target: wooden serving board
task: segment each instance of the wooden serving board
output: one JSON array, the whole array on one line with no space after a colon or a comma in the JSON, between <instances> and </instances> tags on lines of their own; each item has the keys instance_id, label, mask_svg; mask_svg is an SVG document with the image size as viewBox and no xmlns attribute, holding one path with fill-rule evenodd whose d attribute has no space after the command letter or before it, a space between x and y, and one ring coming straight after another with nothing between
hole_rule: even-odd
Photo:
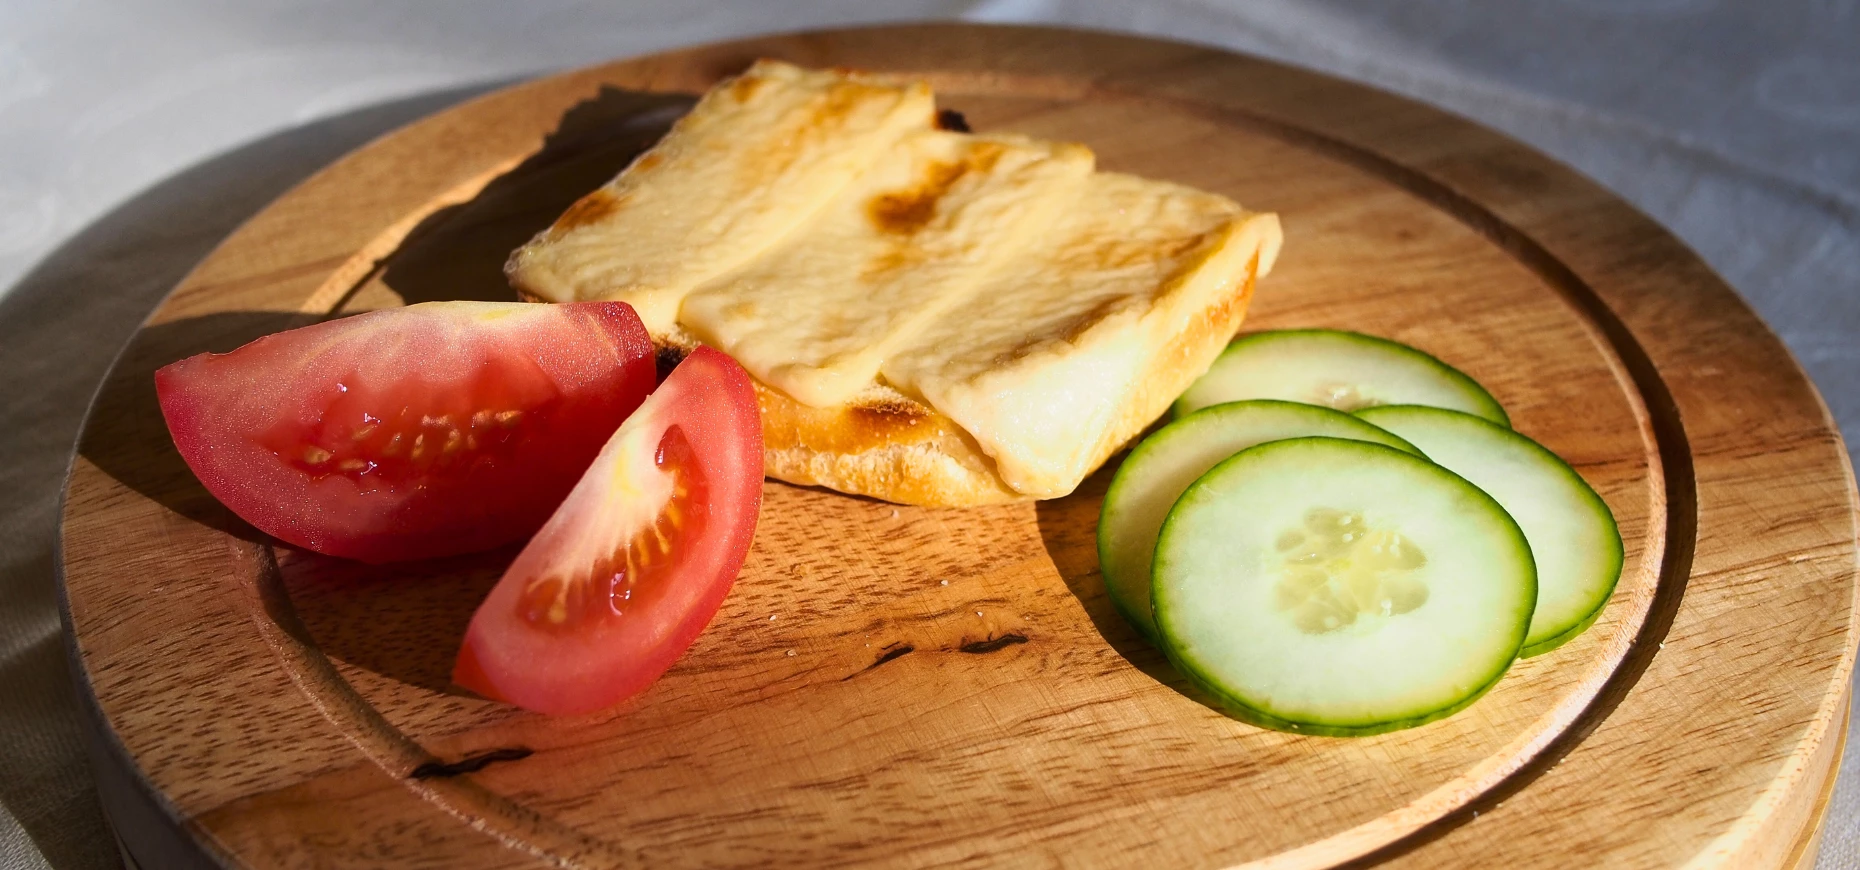
<instances>
[{"instance_id":1,"label":"wooden serving board","mask_svg":"<svg viewBox=\"0 0 1860 870\"><path fill-rule=\"evenodd\" d=\"M1465 120L1355 84L1217 51L1099 33L951 25L893 27L764 38L625 61L524 84L454 108L375 142L308 180L242 227L177 288L130 346L97 400L73 468L63 519L64 576L75 664L93 701L104 798L128 850L143 864L508 866L1076 865L1080 866L1775 867L1808 861L1839 753L1856 635L1856 495L1844 451L1823 404L1780 343L1696 257L1646 218L1566 168ZM439 298L513 299L499 269L507 253L648 145L709 85L761 56L927 77L977 127L1088 143L1106 168L1188 183L1282 215L1288 241L1277 271L1260 286L1247 329L1328 325L1382 334L1430 350L1488 385L1525 432L1571 461L1614 509L1629 550L1621 585L1595 628L1556 652L1518 663L1489 696L1447 721L1372 739L1309 738L1253 729L1210 708L1110 610L1092 540L1108 469L1054 502L959 510L916 509L769 482L754 551L723 611L682 661L642 698L600 715L554 721L468 695L447 678L466 621L511 552L382 569L278 547L227 513L193 479L166 438L149 377L161 363L351 311Z\"/></svg>"}]
</instances>

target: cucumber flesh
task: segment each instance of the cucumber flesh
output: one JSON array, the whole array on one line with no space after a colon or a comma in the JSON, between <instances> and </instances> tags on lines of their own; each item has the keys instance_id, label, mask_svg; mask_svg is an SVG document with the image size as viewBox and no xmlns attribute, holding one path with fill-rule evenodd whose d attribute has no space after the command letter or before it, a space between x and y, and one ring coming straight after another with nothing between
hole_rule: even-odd
<instances>
[{"instance_id":1,"label":"cucumber flesh","mask_svg":"<svg viewBox=\"0 0 1860 870\"><path fill-rule=\"evenodd\" d=\"M1239 452L1194 482L1169 513L1158 542L1152 579L1152 605L1163 649L1179 670L1239 718L1283 731L1342 736L1375 734L1434 721L1465 707L1497 681L1515 658L1527 632L1536 595L1534 564L1522 531L1498 503L1466 480L1426 460L1383 445L1314 436L1270 442Z\"/></svg>"},{"instance_id":2,"label":"cucumber flesh","mask_svg":"<svg viewBox=\"0 0 1860 870\"><path fill-rule=\"evenodd\" d=\"M1616 586L1624 561L1623 543L1610 510L1597 493L1564 461L1526 436L1466 414L1419 406L1386 406L1361 410L1358 416L1418 444L1431 459L1483 489L1504 506L1523 530L1536 560L1540 591L1530 630L1521 655L1528 657L1546 652L1577 636L1593 622Z\"/></svg>"},{"instance_id":3,"label":"cucumber flesh","mask_svg":"<svg viewBox=\"0 0 1860 870\"><path fill-rule=\"evenodd\" d=\"M1150 607L1151 559L1163 521L1183 491L1210 468L1240 451L1264 442L1304 436L1325 436L1379 443L1417 455L1421 452L1402 439L1348 414L1313 405L1271 400L1259 400L1210 406L1170 423L1141 442L1121 464L1106 495L1097 532L1098 554L1109 597L1119 612L1153 644L1157 638Z\"/></svg>"},{"instance_id":4,"label":"cucumber flesh","mask_svg":"<svg viewBox=\"0 0 1860 870\"><path fill-rule=\"evenodd\" d=\"M1178 417L1217 403L1255 399L1276 399L1328 406L1346 412L1379 405L1412 404L1446 408L1470 413L1504 426L1510 423L1500 404L1472 378L1426 353L1389 340L1347 331L1313 329L1259 332L1235 338L1203 376L1176 401L1173 410Z\"/></svg>"}]
</instances>

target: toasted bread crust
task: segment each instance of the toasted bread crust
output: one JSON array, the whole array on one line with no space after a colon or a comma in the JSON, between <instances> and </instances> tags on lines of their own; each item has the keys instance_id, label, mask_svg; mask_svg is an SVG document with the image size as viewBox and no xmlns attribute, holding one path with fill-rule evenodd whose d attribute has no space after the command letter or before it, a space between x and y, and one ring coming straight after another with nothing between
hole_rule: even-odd
<instances>
[{"instance_id":1,"label":"toasted bread crust","mask_svg":"<svg viewBox=\"0 0 1860 870\"><path fill-rule=\"evenodd\" d=\"M994 463L961 428L943 414L900 394L881 399L863 397L857 402L830 409L809 407L757 382L757 392L763 415L765 473L773 478L804 485L816 485L893 502L929 506L965 506L1027 500L1027 496L1009 489L996 474Z\"/></svg>"},{"instance_id":2,"label":"toasted bread crust","mask_svg":"<svg viewBox=\"0 0 1860 870\"><path fill-rule=\"evenodd\" d=\"M1000 480L993 460L949 417L888 387L877 384L851 403L826 409L807 406L766 385L755 382L763 422L765 472L769 477L801 485L816 485L897 503L938 507L967 506L1032 500L1031 496L1013 490ZM1259 264L1257 253L1233 292L1218 298L1156 355L1140 380L1141 387L1092 450L1094 469L1153 424L1181 392L1206 370L1240 326L1253 292ZM693 344L683 334L653 337L666 358L679 359Z\"/></svg>"}]
</instances>

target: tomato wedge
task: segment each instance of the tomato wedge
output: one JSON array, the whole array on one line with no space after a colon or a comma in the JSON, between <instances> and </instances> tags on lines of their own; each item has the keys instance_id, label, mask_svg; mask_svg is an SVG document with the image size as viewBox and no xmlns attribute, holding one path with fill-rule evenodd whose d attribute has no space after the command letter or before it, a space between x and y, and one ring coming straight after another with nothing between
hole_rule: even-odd
<instances>
[{"instance_id":1,"label":"tomato wedge","mask_svg":"<svg viewBox=\"0 0 1860 870\"><path fill-rule=\"evenodd\" d=\"M565 501L513 563L470 622L453 680L479 694L546 714L567 715L603 709L645 689L674 663L714 616L739 571L751 543L760 505L763 462L760 413L749 375L724 353L701 347L684 360L612 437Z\"/></svg>"},{"instance_id":2,"label":"tomato wedge","mask_svg":"<svg viewBox=\"0 0 1860 870\"><path fill-rule=\"evenodd\" d=\"M180 454L210 492L241 518L278 539L317 552L376 563L485 550L532 534L550 516L621 422L641 403L656 379L652 345L635 312L625 303L530 304L522 303L439 302L368 313L266 336L227 354L202 354L165 366L154 375L162 412Z\"/></svg>"}]
</instances>

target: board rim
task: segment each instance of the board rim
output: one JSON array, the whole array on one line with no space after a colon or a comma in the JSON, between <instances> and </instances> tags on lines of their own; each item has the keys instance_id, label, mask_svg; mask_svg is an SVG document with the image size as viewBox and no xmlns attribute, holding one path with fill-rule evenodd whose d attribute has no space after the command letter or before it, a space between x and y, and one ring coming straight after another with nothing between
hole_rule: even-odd
<instances>
[{"instance_id":1,"label":"board rim","mask_svg":"<svg viewBox=\"0 0 1860 870\"><path fill-rule=\"evenodd\" d=\"M1663 407L1657 410L1650 405L1646 408L1647 418L1657 422L1664 417L1671 426L1677 427L1677 446L1673 448L1679 452L1672 457L1676 462L1668 459L1669 440L1662 437L1655 437L1660 449L1660 461L1666 465L1664 479L1669 497L1666 507L1666 515L1669 531L1675 523L1685 522L1688 534L1668 535L1666 542L1667 549L1661 572L1660 588L1656 591L1654 601L1656 608L1670 590L1672 594L1667 603L1671 605L1662 623L1657 613L1649 613L1640 633L1640 638L1626 654L1629 659L1638 654L1643 656L1641 666L1620 690L1618 694L1595 722L1598 726L1621 700L1645 671L1645 665L1650 662L1657 650L1643 641L1655 641L1664 636L1670 628L1673 614L1681 604L1691 566L1692 550L1699 533L1695 492L1677 492L1673 489L1677 483L1682 489L1689 489L1693 484L1691 462L1691 455L1687 451L1684 428L1679 419L1679 410L1658 369L1650 360L1645 360L1645 351L1640 346L1639 340L1620 317L1609 307L1604 299L1589 286L1586 281L1528 234L1518 229L1499 215L1492 212L1483 204L1461 193L1431 177L1375 152L1341 140L1327 140L1320 137L1312 139L1313 131L1287 126L1285 130L1274 133L1284 138L1306 137L1321 150L1335 157L1348 153L1356 156L1345 161L1357 166L1364 155L1387 164L1376 171L1377 176L1383 176L1385 172L1397 176L1411 175L1415 186L1403 185L1407 189L1427 189L1437 192L1441 199L1429 198L1430 204L1447 212L1462 222L1478 231L1481 236L1500 244L1514 258L1526 263L1532 271L1556 287L1561 295L1573 305L1577 305L1589 323L1605 326L1611 323L1622 332L1619 339L1610 333L1607 345L1615 354L1625 356L1624 351L1631 348L1641 355L1646 368L1644 375L1651 380L1644 382L1638 373L1630 379L1639 392L1639 399L1650 402L1661 398ZM541 86L546 83L625 64L644 63L686 55L723 51L733 47L753 44L770 40L791 39L804 39L829 40L838 36L863 33L868 34L886 31L917 28L971 30L986 30L1000 32L1018 32L1022 34L1032 34L1027 38L1034 38L1042 34L1051 34L1063 37L1070 35L1081 35L1099 39L1111 39L1118 42L1147 44L1151 46L1159 46L1178 51L1201 52L1243 59L1252 63L1268 63L1238 55L1199 46L1186 46L1182 44L1119 34L1110 34L1094 31L1039 27L1002 27L998 26L982 27L974 25L940 25L881 25L870 27L850 28L756 37L715 43L691 48L679 49L638 58L612 61L516 84L453 106L433 115L397 129L353 151L317 172L281 196L273 204L290 198L297 190L334 171L339 167L366 154L381 142L396 136L410 128L431 120L439 115L466 112L481 103L524 88ZM91 682L81 646L77 639L76 626L71 614L68 596L65 555L66 551L65 523L74 477L68 472L66 488L61 496L59 533L57 545L60 558L57 562L59 581L59 600L61 615L67 628L73 668L87 702L94 702L97 706L96 712L107 723L107 715L103 709ZM1406 852L1406 848L1390 851L1417 837L1424 838L1433 833L1432 829L1448 822L1449 818L1440 818L1432 821L1379 850L1361 856L1350 863L1373 862L1398 856ZM1638 218L1643 230L1649 232L1664 242L1675 245L1680 245L1665 230L1624 203L1604 192L1604 197L1617 207L1626 208ZM1736 313L1750 320L1756 319L1746 306L1720 282L1714 281L1712 286L1704 288L1701 292L1712 292L1729 297L1729 301L1740 309ZM172 812L173 808L145 778L132 762L131 767L139 783L157 797L157 803L169 812L170 817L183 825L189 824ZM1375 91L1376 97L1428 113L1441 114L1440 110L1422 105L1406 98L1380 91ZM1483 128L1468 120L1455 118L1454 123L1475 128L1485 135L1502 139L1514 148L1523 150L1540 159L1546 159L1529 148ZM1850 640L1854 636L1856 620L1860 618L1860 593L1854 597L1854 609L1848 614L1846 635ZM1331 78L1323 74L1299 70L1296 74L1320 78L1351 88L1374 90L1370 86ZM1854 655L1850 642L1844 660L1837 668L1838 683L1844 684L1846 674L1851 672ZM1819 403L1818 394L1815 398L1819 404L1821 426L1831 432L1838 446L1839 437L1824 403ZM1808 381L1806 375L1791 355L1788 360L1795 366L1790 374L1796 379L1808 385L1812 396L1813 386ZM1247 117L1247 123L1263 125L1270 127L1280 124L1277 120L1262 116ZM304 300L301 307L306 310L320 299L328 300L326 291L319 291ZM1537 761L1553 754L1553 746L1544 746L1525 766L1535 765ZM339 285L343 270L339 269L324 284L325 290L334 290ZM1849 505L1853 505L1853 475L1851 467L1845 469ZM106 735L112 738L115 749L119 751L124 759L134 759L126 748L111 735ZM151 319L167 308L172 300L172 294L163 300L151 315ZM1565 167L1559 167L1565 173L1574 180L1584 184L1593 184ZM96 402L93 398L91 410L87 412L83 431L88 433L92 424L91 413L96 407ZM1570 751L1574 751L1581 742L1580 735L1567 748L1556 754L1559 759ZM1606 686L1591 704L1600 704L1611 691ZM507 167L499 166L485 173L486 177L500 174ZM350 294L366 278L347 282ZM1478 799L1454 812L1464 816L1463 811L1478 804ZM1669 590L1667 577L1668 573L1676 575L1675 585ZM1780 346L1780 342L1764 328L1764 337ZM72 460L74 470L80 459L78 452L74 450ZM1622 358L1632 373L1636 361ZM242 226L231 235L228 240L237 238L246 227ZM1221 111L1225 114L1242 111L1222 106ZM1578 304L1579 301L1594 306L1596 310L1590 311ZM1586 706L1578 718L1588 718L1590 711ZM1515 237L1506 237L1502 243L1499 237L1507 232L1515 233ZM459 184L460 188L477 188L470 182ZM211 261L219 252L218 248L207 256L207 261ZM1559 734L1551 744L1562 743L1563 735ZM1524 253L1512 245L1523 242ZM1504 782L1490 790L1495 792L1503 789ZM361 259L366 250L357 253L354 259ZM1611 675L1608 682L1612 685L1618 675ZM1506 778L1507 782L1523 771L1519 771ZM1820 738L1806 742L1818 742L1826 737L1824 733ZM1206 105L1196 105L1197 109L1207 109ZM1542 258L1536 262L1530 262L1530 258ZM329 300L340 305L340 299ZM1680 567L1669 570L1674 564ZM1822 721L1821 725L1825 726L1828 722ZM189 283L184 278L183 285ZM113 363L112 374L116 370ZM267 211L273 206L267 205ZM1695 261L1697 255L1691 255ZM1478 815L1475 808L1473 815ZM261 588L258 593L264 594ZM1674 509L1682 506L1682 510ZM1581 292L1576 293L1571 288Z\"/></svg>"}]
</instances>

